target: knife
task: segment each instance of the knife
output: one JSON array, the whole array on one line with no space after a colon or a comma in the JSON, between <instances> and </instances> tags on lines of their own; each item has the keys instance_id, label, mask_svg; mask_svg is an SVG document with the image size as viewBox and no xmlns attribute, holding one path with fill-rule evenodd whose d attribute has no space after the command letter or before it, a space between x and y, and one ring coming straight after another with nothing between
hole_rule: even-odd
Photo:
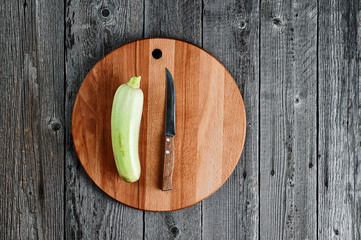
<instances>
[{"instance_id":1,"label":"knife","mask_svg":"<svg viewBox=\"0 0 361 240\"><path fill-rule=\"evenodd\" d=\"M163 176L163 180L162 191L173 190L172 183L172 179L174 164L174 147L175 127L175 94L174 81L172 75L166 67L166 102L165 125L165 144L164 161Z\"/></svg>"}]
</instances>

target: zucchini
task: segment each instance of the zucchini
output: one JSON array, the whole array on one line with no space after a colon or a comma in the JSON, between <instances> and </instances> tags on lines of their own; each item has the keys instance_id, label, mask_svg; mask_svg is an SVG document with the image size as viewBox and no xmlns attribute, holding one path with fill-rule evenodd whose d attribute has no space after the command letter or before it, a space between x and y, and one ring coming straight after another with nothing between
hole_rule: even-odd
<instances>
[{"instance_id":1,"label":"zucchini","mask_svg":"<svg viewBox=\"0 0 361 240\"><path fill-rule=\"evenodd\" d=\"M119 86L114 96L111 115L111 135L113 152L117 170L122 179L128 182L136 182L140 177L140 165L138 147L139 134L144 98L142 90L139 88L141 77L137 76L138 77L131 77L127 83Z\"/></svg>"}]
</instances>

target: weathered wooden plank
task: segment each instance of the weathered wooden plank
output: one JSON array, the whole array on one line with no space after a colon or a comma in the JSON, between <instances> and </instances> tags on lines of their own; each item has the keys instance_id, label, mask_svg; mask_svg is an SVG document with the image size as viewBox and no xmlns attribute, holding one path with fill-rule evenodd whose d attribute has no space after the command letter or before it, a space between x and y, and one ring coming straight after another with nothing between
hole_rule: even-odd
<instances>
[{"instance_id":1,"label":"weathered wooden plank","mask_svg":"<svg viewBox=\"0 0 361 240\"><path fill-rule=\"evenodd\" d=\"M259 194L258 174L259 170L258 155L259 147L258 143L259 129L259 34L259 7L258 0L235 1L231 0L224 1L206 0L203 7L203 48L208 51L220 60L230 72L236 81L243 96L246 109L247 123L246 141L241 159L234 172L225 184L212 196L203 202L202 231L203 239L258 239L259 235L258 226L259 218L258 214Z\"/></svg>"},{"instance_id":2,"label":"weathered wooden plank","mask_svg":"<svg viewBox=\"0 0 361 240\"><path fill-rule=\"evenodd\" d=\"M144 37L161 37L174 38L192 43L198 46L201 46L202 30L202 21L201 10L202 0L168 1L146 0L145 3L145 14Z\"/></svg>"},{"instance_id":3,"label":"weathered wooden plank","mask_svg":"<svg viewBox=\"0 0 361 240\"><path fill-rule=\"evenodd\" d=\"M317 193L316 124L316 115L317 104L316 100L317 78L317 0L293 1L287 1L274 0L261 2L261 21L260 90L260 185L260 237L270 239L316 239L317 219Z\"/></svg>"},{"instance_id":4,"label":"weathered wooden plank","mask_svg":"<svg viewBox=\"0 0 361 240\"><path fill-rule=\"evenodd\" d=\"M104 193L90 180L81 166L73 146L71 128L72 107L80 85L85 76L92 66L106 54L120 45L141 38L143 31L143 1L103 1L89 0L85 1L73 0L66 0L66 100L65 104L66 142L66 206L65 223L66 239L77 239L81 238L88 239L139 239L143 237L143 212L128 207L113 200Z\"/></svg>"},{"instance_id":5,"label":"weathered wooden plank","mask_svg":"<svg viewBox=\"0 0 361 240\"><path fill-rule=\"evenodd\" d=\"M167 37L181 39L199 46L201 45L201 34L202 30L201 21L201 0L188 0L186 1L145 1L145 18L144 37ZM201 239L201 204L196 205L179 211L163 213L145 212L145 239L172 239L176 238L183 239Z\"/></svg>"},{"instance_id":6,"label":"weathered wooden plank","mask_svg":"<svg viewBox=\"0 0 361 240\"><path fill-rule=\"evenodd\" d=\"M0 200L0 231L2 239L62 239L64 234L63 222L64 218L63 198L64 188L64 127L63 129L64 103L64 53L63 24L57 24L64 22L62 2L53 2L29 0L7 0L0 3L0 13L2 17L0 23L0 113L0 191L2 196Z\"/></svg>"},{"instance_id":7,"label":"weathered wooden plank","mask_svg":"<svg viewBox=\"0 0 361 240\"><path fill-rule=\"evenodd\" d=\"M319 63L319 83L318 87L319 99L319 150L318 201L318 239L361 239L361 179L360 175L361 169L361 99L360 60L361 38L360 14L361 6L360 1L354 0L342 2L331 0L321 0L319 4L319 53L318 57Z\"/></svg>"}]
</instances>

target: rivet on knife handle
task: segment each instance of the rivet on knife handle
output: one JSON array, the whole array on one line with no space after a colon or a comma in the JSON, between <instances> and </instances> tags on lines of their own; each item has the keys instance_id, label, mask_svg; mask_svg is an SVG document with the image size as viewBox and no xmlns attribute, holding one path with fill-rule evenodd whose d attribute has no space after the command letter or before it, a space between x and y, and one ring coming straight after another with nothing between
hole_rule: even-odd
<instances>
[{"instance_id":1,"label":"rivet on knife handle","mask_svg":"<svg viewBox=\"0 0 361 240\"><path fill-rule=\"evenodd\" d=\"M172 180L174 164L174 141L172 136L166 136L165 143L164 161L163 176L163 183L162 190L164 191L171 190L173 189L172 184Z\"/></svg>"}]
</instances>

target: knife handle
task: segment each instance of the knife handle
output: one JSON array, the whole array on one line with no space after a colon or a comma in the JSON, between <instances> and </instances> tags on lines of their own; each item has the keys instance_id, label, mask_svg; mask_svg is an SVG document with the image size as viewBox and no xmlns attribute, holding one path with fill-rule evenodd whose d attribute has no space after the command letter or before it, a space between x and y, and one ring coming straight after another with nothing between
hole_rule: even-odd
<instances>
[{"instance_id":1,"label":"knife handle","mask_svg":"<svg viewBox=\"0 0 361 240\"><path fill-rule=\"evenodd\" d=\"M164 160L163 177L163 181L162 190L164 191L171 190L173 189L172 184L172 180L174 164L174 143L173 136L165 136L165 145Z\"/></svg>"}]
</instances>

